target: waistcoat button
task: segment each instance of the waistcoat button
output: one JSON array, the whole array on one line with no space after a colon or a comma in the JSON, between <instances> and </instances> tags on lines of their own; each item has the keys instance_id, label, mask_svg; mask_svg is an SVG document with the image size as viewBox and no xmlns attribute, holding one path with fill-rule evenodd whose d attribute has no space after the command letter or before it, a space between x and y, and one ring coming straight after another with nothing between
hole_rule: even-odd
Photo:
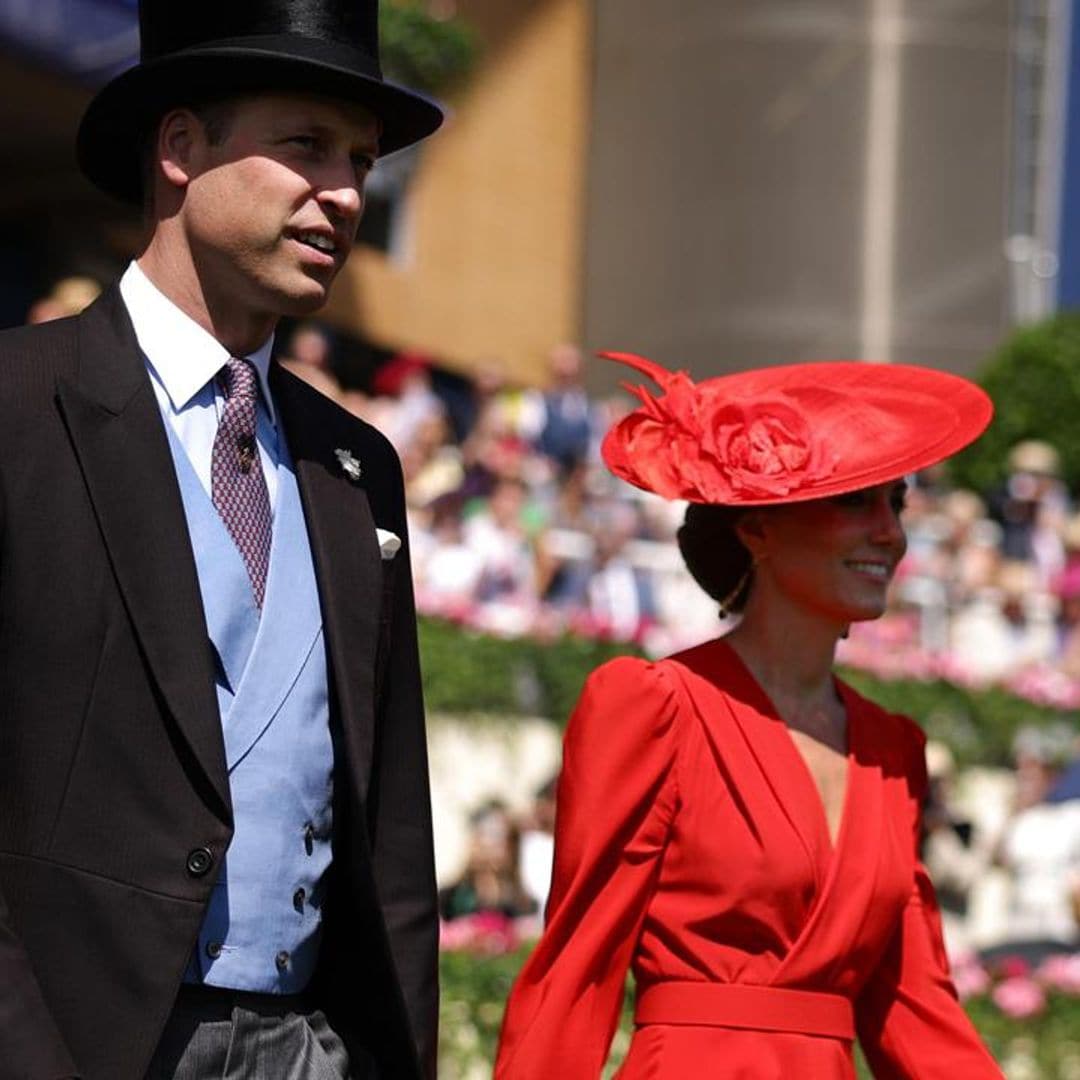
<instances>
[{"instance_id":1,"label":"waistcoat button","mask_svg":"<svg viewBox=\"0 0 1080 1080\"><path fill-rule=\"evenodd\" d=\"M283 972L289 967L290 955L287 951L283 950L278 952L275 958L275 964L278 970Z\"/></svg>"},{"instance_id":2,"label":"waistcoat button","mask_svg":"<svg viewBox=\"0 0 1080 1080\"><path fill-rule=\"evenodd\" d=\"M186 867L189 874L196 877L200 877L206 874L213 865L214 859L212 851L206 847L200 847L189 852L186 862Z\"/></svg>"},{"instance_id":3,"label":"waistcoat button","mask_svg":"<svg viewBox=\"0 0 1080 1080\"><path fill-rule=\"evenodd\" d=\"M295 910L299 913L303 912L306 899L306 894L305 889L301 887L296 890L293 897L293 905Z\"/></svg>"}]
</instances>

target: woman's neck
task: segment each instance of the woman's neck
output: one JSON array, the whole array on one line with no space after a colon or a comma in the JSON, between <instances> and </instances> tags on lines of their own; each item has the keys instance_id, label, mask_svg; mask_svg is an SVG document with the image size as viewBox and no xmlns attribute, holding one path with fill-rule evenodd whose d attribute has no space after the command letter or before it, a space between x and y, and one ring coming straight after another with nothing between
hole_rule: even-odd
<instances>
[{"instance_id":1,"label":"woman's neck","mask_svg":"<svg viewBox=\"0 0 1080 1080\"><path fill-rule=\"evenodd\" d=\"M842 629L792 605L786 605L783 612L775 610L775 605L756 604L752 594L740 624L725 638L770 697L786 721L796 724L797 718L826 713L835 716L838 703L832 675L836 644Z\"/></svg>"}]
</instances>

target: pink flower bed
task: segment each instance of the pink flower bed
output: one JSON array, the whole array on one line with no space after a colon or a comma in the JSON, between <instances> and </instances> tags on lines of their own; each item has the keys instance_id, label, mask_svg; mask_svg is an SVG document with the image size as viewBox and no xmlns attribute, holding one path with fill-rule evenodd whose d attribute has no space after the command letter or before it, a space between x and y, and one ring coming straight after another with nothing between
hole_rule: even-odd
<instances>
[{"instance_id":1,"label":"pink flower bed","mask_svg":"<svg viewBox=\"0 0 1080 1080\"><path fill-rule=\"evenodd\" d=\"M952 965L953 980L961 1001L989 994L990 999L1001 1012L1014 1019L1025 1019L1039 1014L1046 1008L1048 992L1080 997L1080 953L1052 955L1033 967L1020 956L1005 956L987 967L973 954L964 954L953 958Z\"/></svg>"},{"instance_id":2,"label":"pink flower bed","mask_svg":"<svg viewBox=\"0 0 1080 1080\"><path fill-rule=\"evenodd\" d=\"M536 938L540 930L536 917L512 919L498 912L483 912L446 921L440 921L439 946L441 951L461 951L490 956L513 952L525 942Z\"/></svg>"}]
</instances>

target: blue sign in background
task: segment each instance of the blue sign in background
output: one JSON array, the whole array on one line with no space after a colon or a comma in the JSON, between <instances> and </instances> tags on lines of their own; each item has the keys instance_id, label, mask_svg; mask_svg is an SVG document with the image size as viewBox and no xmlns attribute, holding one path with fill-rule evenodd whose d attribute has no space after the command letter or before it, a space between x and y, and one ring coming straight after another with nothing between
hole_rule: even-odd
<instances>
[{"instance_id":1,"label":"blue sign in background","mask_svg":"<svg viewBox=\"0 0 1080 1080\"><path fill-rule=\"evenodd\" d=\"M102 83L138 59L138 33L137 0L3 0L0 4L0 48L35 59L58 71L62 71L92 85Z\"/></svg>"},{"instance_id":2,"label":"blue sign in background","mask_svg":"<svg viewBox=\"0 0 1080 1080\"><path fill-rule=\"evenodd\" d=\"M1069 53L1067 65L1067 93L1065 105L1065 144L1062 159L1063 174L1062 179L1061 234L1058 240L1059 264L1057 304L1059 308L1080 309L1080 13L1073 2L1071 7Z\"/></svg>"}]
</instances>

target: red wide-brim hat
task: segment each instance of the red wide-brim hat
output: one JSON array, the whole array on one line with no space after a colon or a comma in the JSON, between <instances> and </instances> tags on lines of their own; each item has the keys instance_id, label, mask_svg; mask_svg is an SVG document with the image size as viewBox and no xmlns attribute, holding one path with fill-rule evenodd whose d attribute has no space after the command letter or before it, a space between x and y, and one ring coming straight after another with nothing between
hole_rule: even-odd
<instances>
[{"instance_id":1,"label":"red wide-brim hat","mask_svg":"<svg viewBox=\"0 0 1080 1080\"><path fill-rule=\"evenodd\" d=\"M648 359L628 353L602 352L600 356L628 365L653 380L664 392L656 396L643 386L625 385L643 404L609 429L601 448L604 461L616 477L666 498L718 505L749 506L809 501L894 481L943 460L975 440L990 423L994 407L985 392L963 377L919 366L848 361L804 363L750 370L694 383L685 372L670 372Z\"/></svg>"}]
</instances>

